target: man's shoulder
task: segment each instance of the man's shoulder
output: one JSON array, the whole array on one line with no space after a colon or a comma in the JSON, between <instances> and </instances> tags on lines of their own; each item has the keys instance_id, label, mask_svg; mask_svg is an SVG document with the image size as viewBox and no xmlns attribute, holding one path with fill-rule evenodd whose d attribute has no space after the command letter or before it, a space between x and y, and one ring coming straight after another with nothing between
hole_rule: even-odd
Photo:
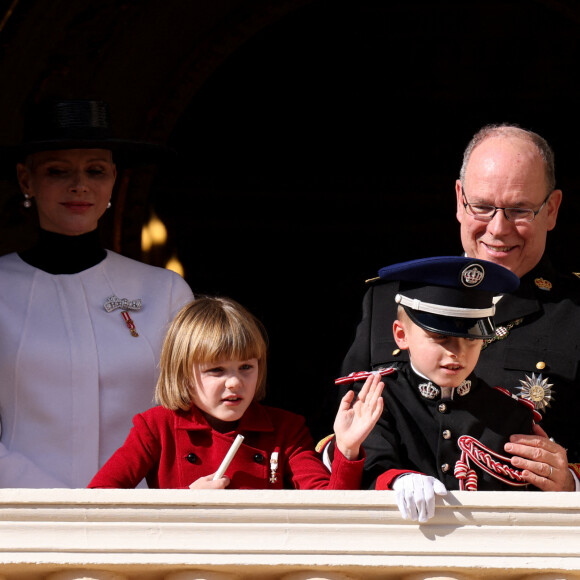
<instances>
[{"instance_id":1,"label":"man's shoulder","mask_svg":"<svg viewBox=\"0 0 580 580\"><path fill-rule=\"evenodd\" d=\"M379 368L373 371L358 371L352 372L347 375L335 379L335 385L354 385L357 383L363 384L365 380L375 374L380 374L383 380L392 376L394 379L397 375L398 366L395 365Z\"/></svg>"},{"instance_id":2,"label":"man's shoulder","mask_svg":"<svg viewBox=\"0 0 580 580\"><path fill-rule=\"evenodd\" d=\"M396 295L399 289L399 281L381 281L378 277L364 281L367 287L367 294L380 299Z\"/></svg>"},{"instance_id":3,"label":"man's shoulder","mask_svg":"<svg viewBox=\"0 0 580 580\"><path fill-rule=\"evenodd\" d=\"M572 270L567 271L559 273L560 279L574 291L580 293L580 267L576 271Z\"/></svg>"},{"instance_id":4,"label":"man's shoulder","mask_svg":"<svg viewBox=\"0 0 580 580\"><path fill-rule=\"evenodd\" d=\"M521 282L533 286L538 296L547 296L555 295L564 298L569 297L580 298L580 266L577 268L570 267L556 266L545 256L535 269L523 278Z\"/></svg>"}]
</instances>

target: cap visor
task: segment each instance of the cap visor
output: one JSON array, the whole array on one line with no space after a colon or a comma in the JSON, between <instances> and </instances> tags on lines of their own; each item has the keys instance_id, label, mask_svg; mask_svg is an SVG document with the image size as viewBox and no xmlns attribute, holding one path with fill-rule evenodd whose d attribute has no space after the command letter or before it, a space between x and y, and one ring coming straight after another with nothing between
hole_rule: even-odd
<instances>
[{"instance_id":1,"label":"cap visor","mask_svg":"<svg viewBox=\"0 0 580 580\"><path fill-rule=\"evenodd\" d=\"M483 339L492 338L496 332L492 317L472 318L460 318L436 315L431 313L419 311L404 307L405 311L411 320L426 331L457 337L475 339Z\"/></svg>"}]
</instances>

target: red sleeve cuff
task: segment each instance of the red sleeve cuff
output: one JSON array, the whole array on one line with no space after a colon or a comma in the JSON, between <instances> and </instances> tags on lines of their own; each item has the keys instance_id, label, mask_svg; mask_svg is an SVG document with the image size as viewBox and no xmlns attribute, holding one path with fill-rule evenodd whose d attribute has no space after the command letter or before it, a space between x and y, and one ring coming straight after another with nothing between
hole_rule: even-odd
<instances>
[{"instance_id":1,"label":"red sleeve cuff","mask_svg":"<svg viewBox=\"0 0 580 580\"><path fill-rule=\"evenodd\" d=\"M414 473L421 473L416 471L410 470L392 469L386 471L378 477L376 482L375 489L378 490L392 490L392 485L395 479L401 475L405 474Z\"/></svg>"}]
</instances>

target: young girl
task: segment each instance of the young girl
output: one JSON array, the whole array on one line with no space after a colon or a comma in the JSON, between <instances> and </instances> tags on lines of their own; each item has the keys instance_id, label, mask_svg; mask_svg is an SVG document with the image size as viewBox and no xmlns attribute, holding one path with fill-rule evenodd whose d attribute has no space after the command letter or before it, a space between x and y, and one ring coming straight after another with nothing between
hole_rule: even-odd
<instances>
[{"instance_id":1,"label":"young girl","mask_svg":"<svg viewBox=\"0 0 580 580\"><path fill-rule=\"evenodd\" d=\"M257 401L264 397L266 377L266 344L265 333L260 323L240 305L230 299L202 297L184 307L173 321L166 336L160 360L161 371L156 390L156 400L160 405L134 417L134 425L124 445L114 453L89 484L93 488L133 488L145 477L150 488L260 489L264 488L329 489L359 489L364 459L360 446L382 413L382 383L379 375L373 375L366 382L355 402L353 390L343 397L334 425L337 448L330 473L319 459L303 417L287 411L261 405ZM216 480L212 478L239 433L244 440L224 475Z\"/></svg>"}]
</instances>

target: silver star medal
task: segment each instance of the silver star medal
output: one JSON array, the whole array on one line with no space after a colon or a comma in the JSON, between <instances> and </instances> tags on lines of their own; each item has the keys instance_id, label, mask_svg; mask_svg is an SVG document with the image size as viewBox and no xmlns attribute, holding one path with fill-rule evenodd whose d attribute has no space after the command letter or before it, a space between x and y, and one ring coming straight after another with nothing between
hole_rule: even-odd
<instances>
[{"instance_id":1,"label":"silver star medal","mask_svg":"<svg viewBox=\"0 0 580 580\"><path fill-rule=\"evenodd\" d=\"M532 377L526 376L526 380L520 380L521 386L519 387L520 391L520 397L532 401L537 409L545 412L546 407L549 406L553 396L552 384L548 383L549 378L543 379L541 373L537 376L532 372Z\"/></svg>"}]
</instances>

